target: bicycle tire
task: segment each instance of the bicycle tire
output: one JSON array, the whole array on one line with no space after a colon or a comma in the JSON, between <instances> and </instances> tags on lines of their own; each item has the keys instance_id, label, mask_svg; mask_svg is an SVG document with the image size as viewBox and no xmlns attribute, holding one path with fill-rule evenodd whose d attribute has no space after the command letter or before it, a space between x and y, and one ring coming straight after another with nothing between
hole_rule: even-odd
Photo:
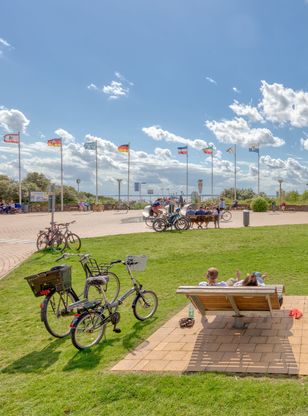
<instances>
[{"instance_id":1,"label":"bicycle tire","mask_svg":"<svg viewBox=\"0 0 308 416\"><path fill-rule=\"evenodd\" d=\"M134 315L138 320L143 321L144 321L152 317L156 311L158 306L158 300L157 296L154 291L149 290L143 290L138 293L138 294L135 299L132 306ZM144 310L148 310L146 315L145 316L141 315Z\"/></svg>"},{"instance_id":2,"label":"bicycle tire","mask_svg":"<svg viewBox=\"0 0 308 416\"><path fill-rule=\"evenodd\" d=\"M176 220L174 225L176 229L180 231L184 230L188 230L189 228L189 223L186 218L183 217Z\"/></svg>"},{"instance_id":3,"label":"bicycle tire","mask_svg":"<svg viewBox=\"0 0 308 416\"><path fill-rule=\"evenodd\" d=\"M108 278L108 282L106 285L94 284L90 285L86 284L84 291L84 297L90 301L95 300L102 300L105 302L106 299L110 303L114 302L118 297L120 290L120 281L118 277L115 273L111 272L106 272L101 275ZM101 293L103 289L105 296ZM94 289L96 292L93 293Z\"/></svg>"},{"instance_id":4,"label":"bicycle tire","mask_svg":"<svg viewBox=\"0 0 308 416\"><path fill-rule=\"evenodd\" d=\"M144 221L147 227L148 226L150 228L154 227L153 226L153 223L155 219L154 217L146 217L144 220Z\"/></svg>"},{"instance_id":5,"label":"bicycle tire","mask_svg":"<svg viewBox=\"0 0 308 416\"><path fill-rule=\"evenodd\" d=\"M165 220L161 218L157 218L153 223L153 229L157 232L162 232L166 230L167 226L167 224Z\"/></svg>"},{"instance_id":6,"label":"bicycle tire","mask_svg":"<svg viewBox=\"0 0 308 416\"><path fill-rule=\"evenodd\" d=\"M81 242L80 238L77 234L73 233L70 232L66 237L66 243L65 243L67 248L72 250L76 250L76 251L80 250L81 246Z\"/></svg>"},{"instance_id":7,"label":"bicycle tire","mask_svg":"<svg viewBox=\"0 0 308 416\"><path fill-rule=\"evenodd\" d=\"M57 338L63 338L70 334L70 324L73 316L76 311L68 312L66 308L70 304L75 302L79 299L74 292L70 290L63 292L54 292L48 295L44 300L41 306L41 319L44 323L46 330L53 336Z\"/></svg>"},{"instance_id":8,"label":"bicycle tire","mask_svg":"<svg viewBox=\"0 0 308 416\"><path fill-rule=\"evenodd\" d=\"M221 220L226 222L231 220L232 218L232 213L229 211L227 210L223 212L221 218Z\"/></svg>"},{"instance_id":9,"label":"bicycle tire","mask_svg":"<svg viewBox=\"0 0 308 416\"><path fill-rule=\"evenodd\" d=\"M38 235L36 243L37 249L39 251L47 248L48 244L48 237L47 233L43 232Z\"/></svg>"},{"instance_id":10,"label":"bicycle tire","mask_svg":"<svg viewBox=\"0 0 308 416\"><path fill-rule=\"evenodd\" d=\"M72 342L75 347L79 350L84 350L90 348L95 345L99 343L104 334L106 328L106 324L103 324L104 319L99 312L95 311L85 311L78 317L74 319L71 325L70 333Z\"/></svg>"}]
</instances>

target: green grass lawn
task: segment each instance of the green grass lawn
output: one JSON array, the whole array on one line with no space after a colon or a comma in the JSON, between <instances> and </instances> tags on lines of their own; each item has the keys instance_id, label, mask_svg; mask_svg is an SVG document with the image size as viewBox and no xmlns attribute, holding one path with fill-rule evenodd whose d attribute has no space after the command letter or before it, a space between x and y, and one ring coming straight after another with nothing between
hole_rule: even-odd
<instances>
[{"instance_id":1,"label":"green grass lawn","mask_svg":"<svg viewBox=\"0 0 308 416\"><path fill-rule=\"evenodd\" d=\"M121 334L116 334L108 327L106 339L90 351L78 352L72 345L69 339L59 340L49 336L40 320L39 302L43 298L35 298L23 277L40 271L47 270L55 263L56 254L46 253L36 253L0 283L0 367L0 414L11 415L102 415L198 415L286 415L299 416L308 414L308 384L306 378L264 377L246 377L209 373L189 375L154 374L112 374L108 370L138 344L144 340L157 328L187 303L186 298L175 294L176 287L185 284L198 284L209 266L219 267L221 280L234 276L237 267L244 273L256 270L269 273L269 283L284 283L288 295L308 295L308 225L228 229L187 232L150 233L114 236L83 240L82 252L88 252L102 261L123 258L130 254L145 254L149 256L146 271L137 275L147 289L153 289L159 296L159 307L154 319L144 323L134 320L129 301L121 307ZM82 291L84 277L77 259L65 260L73 266L73 281L78 293ZM129 287L130 282L122 266L118 265L113 268L121 278L122 291Z\"/></svg>"}]
</instances>

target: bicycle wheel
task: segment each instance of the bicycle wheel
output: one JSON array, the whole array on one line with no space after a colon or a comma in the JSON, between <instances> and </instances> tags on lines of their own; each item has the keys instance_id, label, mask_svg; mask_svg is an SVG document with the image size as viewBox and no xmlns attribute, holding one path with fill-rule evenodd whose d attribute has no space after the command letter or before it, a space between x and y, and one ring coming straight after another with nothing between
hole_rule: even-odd
<instances>
[{"instance_id":1,"label":"bicycle wheel","mask_svg":"<svg viewBox=\"0 0 308 416\"><path fill-rule=\"evenodd\" d=\"M90 301L97 300L102 300L104 303L106 299L110 303L114 302L117 298L119 294L120 288L120 281L117 275L112 272L107 272L102 274L105 279L106 277L108 281L106 285L98 284L86 284L84 292L84 297ZM104 290L104 295L102 294Z\"/></svg>"},{"instance_id":2,"label":"bicycle wheel","mask_svg":"<svg viewBox=\"0 0 308 416\"><path fill-rule=\"evenodd\" d=\"M153 223L153 229L158 232L166 231L167 225L164 219L160 218L157 218Z\"/></svg>"},{"instance_id":3,"label":"bicycle wheel","mask_svg":"<svg viewBox=\"0 0 308 416\"><path fill-rule=\"evenodd\" d=\"M68 249L77 250L77 251L80 250L81 246L81 241L78 235L74 233L69 233L66 238L66 246Z\"/></svg>"},{"instance_id":4,"label":"bicycle wheel","mask_svg":"<svg viewBox=\"0 0 308 416\"><path fill-rule=\"evenodd\" d=\"M104 319L99 312L95 311L86 311L78 317L72 322L70 331L72 343L77 349L82 350L89 348L95 345L100 341L104 334L106 326L107 325L103 323Z\"/></svg>"},{"instance_id":5,"label":"bicycle wheel","mask_svg":"<svg viewBox=\"0 0 308 416\"><path fill-rule=\"evenodd\" d=\"M154 217L146 217L144 220L145 224L149 227L151 228L153 227Z\"/></svg>"},{"instance_id":6,"label":"bicycle wheel","mask_svg":"<svg viewBox=\"0 0 308 416\"><path fill-rule=\"evenodd\" d=\"M183 217L176 220L174 225L177 230L187 230L189 227L189 223L186 218Z\"/></svg>"},{"instance_id":7,"label":"bicycle wheel","mask_svg":"<svg viewBox=\"0 0 308 416\"><path fill-rule=\"evenodd\" d=\"M72 316L77 312L75 310L68 312L67 310L67 306L77 301L78 297L71 291L69 290L65 292L54 292L47 296L43 302L41 306L41 319L44 323L47 330L51 335L58 338L62 338L68 335L70 331L70 324L72 320Z\"/></svg>"},{"instance_id":8,"label":"bicycle wheel","mask_svg":"<svg viewBox=\"0 0 308 416\"><path fill-rule=\"evenodd\" d=\"M232 213L229 211L225 211L222 213L221 220L224 221L230 221L232 218Z\"/></svg>"},{"instance_id":9,"label":"bicycle wheel","mask_svg":"<svg viewBox=\"0 0 308 416\"><path fill-rule=\"evenodd\" d=\"M36 242L37 250L42 250L48 247L48 237L47 233L43 232L41 233L40 233L38 237Z\"/></svg>"},{"instance_id":10,"label":"bicycle wheel","mask_svg":"<svg viewBox=\"0 0 308 416\"><path fill-rule=\"evenodd\" d=\"M133 312L135 316L138 320L143 321L148 319L152 317L156 311L158 306L158 299L156 294L152 291L142 290L136 297L133 304Z\"/></svg>"}]
</instances>

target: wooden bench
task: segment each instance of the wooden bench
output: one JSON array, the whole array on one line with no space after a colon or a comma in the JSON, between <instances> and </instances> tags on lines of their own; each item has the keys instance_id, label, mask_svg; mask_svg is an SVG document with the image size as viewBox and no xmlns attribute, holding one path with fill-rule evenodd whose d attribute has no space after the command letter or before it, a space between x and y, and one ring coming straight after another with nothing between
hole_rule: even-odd
<instances>
[{"instance_id":1,"label":"wooden bench","mask_svg":"<svg viewBox=\"0 0 308 416\"><path fill-rule=\"evenodd\" d=\"M245 326L242 319L245 315L262 316L270 314L272 316L274 310L279 310L281 307L278 297L282 296L284 289L283 285L269 285L261 287L230 287L208 286L180 286L175 293L186 295L192 303L196 309L198 309L203 317L206 315L217 315L222 314L227 315L231 315L235 318L234 325L235 328L243 329Z\"/></svg>"},{"instance_id":2,"label":"wooden bench","mask_svg":"<svg viewBox=\"0 0 308 416\"><path fill-rule=\"evenodd\" d=\"M187 219L188 217L191 223L191 227L193 228L193 225L196 224L198 229L202 229L204 223L206 230L208 227L209 222L213 222L215 227L216 228L220 228L219 220L219 216L218 214L214 215L215 214L212 214L208 215L189 215L188 214Z\"/></svg>"}]
</instances>

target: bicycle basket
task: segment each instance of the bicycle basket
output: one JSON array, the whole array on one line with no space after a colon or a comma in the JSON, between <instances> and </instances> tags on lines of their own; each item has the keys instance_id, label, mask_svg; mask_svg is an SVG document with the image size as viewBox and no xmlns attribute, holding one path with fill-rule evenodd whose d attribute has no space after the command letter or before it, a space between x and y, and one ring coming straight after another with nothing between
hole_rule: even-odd
<instances>
[{"instance_id":1,"label":"bicycle basket","mask_svg":"<svg viewBox=\"0 0 308 416\"><path fill-rule=\"evenodd\" d=\"M127 256L125 261L127 270L129 266L129 269L132 271L139 271L141 272L145 270L146 265L148 257L144 255L140 255L142 256Z\"/></svg>"},{"instance_id":2,"label":"bicycle basket","mask_svg":"<svg viewBox=\"0 0 308 416\"><path fill-rule=\"evenodd\" d=\"M25 278L33 292L36 297L43 296L54 290L59 292L67 289L71 288L71 266L63 265L56 268L50 270L26 277Z\"/></svg>"},{"instance_id":3,"label":"bicycle basket","mask_svg":"<svg viewBox=\"0 0 308 416\"><path fill-rule=\"evenodd\" d=\"M102 273L101 268L98 264L96 260L92 258L89 258L85 266L87 269L89 273L89 275L93 277L94 276L100 275Z\"/></svg>"}]
</instances>

